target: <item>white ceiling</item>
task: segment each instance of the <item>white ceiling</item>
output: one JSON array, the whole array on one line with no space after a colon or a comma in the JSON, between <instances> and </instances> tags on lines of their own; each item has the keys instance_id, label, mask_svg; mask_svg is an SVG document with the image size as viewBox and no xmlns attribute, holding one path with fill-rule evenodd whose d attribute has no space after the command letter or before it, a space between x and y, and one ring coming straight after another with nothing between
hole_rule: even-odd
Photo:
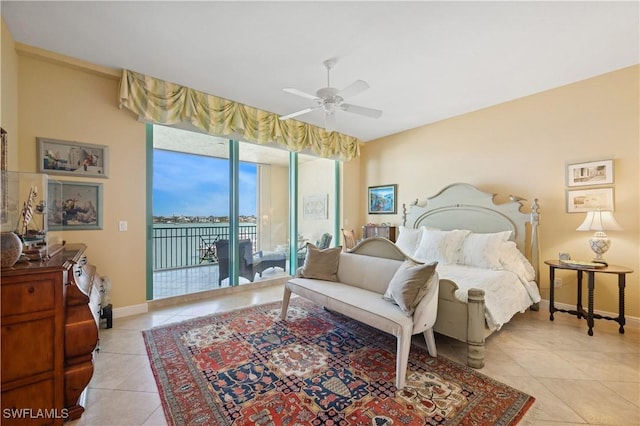
<instances>
[{"instance_id":1,"label":"white ceiling","mask_svg":"<svg viewBox=\"0 0 640 426\"><path fill-rule=\"evenodd\" d=\"M104 66L129 69L282 115L311 106L314 102L282 91L287 86L311 93L327 85L323 60L336 57L339 61L332 72L332 87L344 88L358 78L367 81L371 88L346 102L383 110L383 116L377 120L337 111L337 131L368 141L639 63L639 2L579 2L504 1L490 2L415 1L411 2L305 2L132 1L124 2L1 1L0 12L15 41ZM297 119L323 127L323 112L315 111Z\"/></svg>"}]
</instances>

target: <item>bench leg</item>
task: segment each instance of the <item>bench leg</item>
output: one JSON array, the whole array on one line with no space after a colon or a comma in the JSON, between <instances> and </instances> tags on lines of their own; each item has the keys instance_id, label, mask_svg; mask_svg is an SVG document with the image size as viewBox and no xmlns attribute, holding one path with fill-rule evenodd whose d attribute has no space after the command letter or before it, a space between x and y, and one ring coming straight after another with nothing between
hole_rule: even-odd
<instances>
[{"instance_id":1,"label":"bench leg","mask_svg":"<svg viewBox=\"0 0 640 426\"><path fill-rule=\"evenodd\" d=\"M429 354L433 357L437 357L437 353L435 339L433 331L433 329L432 328L425 330L423 333L427 346Z\"/></svg>"},{"instance_id":2,"label":"bench leg","mask_svg":"<svg viewBox=\"0 0 640 426\"><path fill-rule=\"evenodd\" d=\"M398 337L397 341L396 368L396 387L399 391L404 388L405 384L408 362L409 355L411 343L411 335L407 336L402 336Z\"/></svg>"},{"instance_id":3,"label":"bench leg","mask_svg":"<svg viewBox=\"0 0 640 426\"><path fill-rule=\"evenodd\" d=\"M291 290L285 287L283 296L282 305L281 316L281 320L285 321L291 294Z\"/></svg>"}]
</instances>

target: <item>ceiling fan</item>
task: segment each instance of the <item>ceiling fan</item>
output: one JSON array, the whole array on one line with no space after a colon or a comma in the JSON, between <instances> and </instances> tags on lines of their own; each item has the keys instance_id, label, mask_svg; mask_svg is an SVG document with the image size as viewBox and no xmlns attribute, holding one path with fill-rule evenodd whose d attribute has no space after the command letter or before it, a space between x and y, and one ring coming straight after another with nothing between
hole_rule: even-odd
<instances>
[{"instance_id":1,"label":"ceiling fan","mask_svg":"<svg viewBox=\"0 0 640 426\"><path fill-rule=\"evenodd\" d=\"M357 80L348 86L340 90L331 86L330 79L330 71L336 65L337 59L327 59L323 63L327 70L327 86L318 90L315 95L310 94L293 88L288 88L282 89L286 92L315 101L317 105L283 116L279 116L280 120L284 120L296 117L321 108L325 114L325 130L330 131L335 130L335 114L336 110L341 110L373 118L379 118L382 114L381 110L345 103L344 99L358 94L369 88L369 84L362 80Z\"/></svg>"}]
</instances>

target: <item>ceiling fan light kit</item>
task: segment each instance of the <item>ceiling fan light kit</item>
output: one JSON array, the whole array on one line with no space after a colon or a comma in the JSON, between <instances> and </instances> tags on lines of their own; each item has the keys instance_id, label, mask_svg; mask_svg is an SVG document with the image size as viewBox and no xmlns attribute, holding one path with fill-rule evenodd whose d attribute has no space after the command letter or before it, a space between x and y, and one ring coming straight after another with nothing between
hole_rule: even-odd
<instances>
[{"instance_id":1,"label":"ceiling fan light kit","mask_svg":"<svg viewBox=\"0 0 640 426\"><path fill-rule=\"evenodd\" d=\"M331 86L330 77L330 72L337 62L337 59L329 59L322 62L327 70L327 87L321 88L317 90L315 96L294 88L285 88L284 91L291 94L315 101L316 105L290 114L278 117L281 120L285 120L299 116L313 111L319 109L323 109L325 116L325 129L328 131L334 131L336 122L335 115L336 110L340 110L372 118L380 118L383 111L366 107L344 103L344 99L348 97L354 96L368 89L370 85L362 80L357 80L341 90Z\"/></svg>"}]
</instances>

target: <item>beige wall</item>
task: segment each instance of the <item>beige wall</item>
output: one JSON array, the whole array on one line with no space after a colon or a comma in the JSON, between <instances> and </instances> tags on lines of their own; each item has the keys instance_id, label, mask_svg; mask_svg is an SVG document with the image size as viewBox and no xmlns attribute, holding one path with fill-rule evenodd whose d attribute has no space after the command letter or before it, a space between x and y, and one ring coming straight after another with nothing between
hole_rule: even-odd
<instances>
[{"instance_id":1,"label":"beige wall","mask_svg":"<svg viewBox=\"0 0 640 426\"><path fill-rule=\"evenodd\" d=\"M574 259L590 259L593 255L587 244L589 233L575 231L584 218L584 214L565 213L566 164L614 158L615 178L615 215L624 232L610 232L612 247L605 257L612 263L632 268L635 272L627 276L626 300L628 316L640 317L638 275L640 255L639 248L639 155L639 67L635 66L594 78L373 141L363 145L361 161L359 165L361 184L356 196L360 205L366 205L366 186L398 183L399 210L397 215L371 216L362 211L359 218L360 222L389 222L401 224L401 204L434 195L446 185L456 182L472 183L484 191L499 194L496 201L505 202L509 193L528 198L526 212L533 197L539 199L541 218L540 232L541 260L556 259L560 251L569 252ZM595 300L595 309L617 313L617 286L612 276L605 279L598 275ZM562 270L563 287L558 289L556 301L575 304L575 275ZM548 269L540 264L542 297L548 299Z\"/></svg>"},{"instance_id":2,"label":"beige wall","mask_svg":"<svg viewBox=\"0 0 640 426\"><path fill-rule=\"evenodd\" d=\"M18 123L18 100L17 87L18 63L14 48L15 43L3 20L2 20L0 35L0 126L7 132L8 140L8 170L17 170L18 156L18 145L17 141Z\"/></svg>"},{"instance_id":3,"label":"beige wall","mask_svg":"<svg viewBox=\"0 0 640 426\"><path fill-rule=\"evenodd\" d=\"M366 213L366 196L364 205L362 202L361 192L366 190L366 186L361 183L361 156L347 163L343 163L341 172L342 214L341 227L347 230L354 230L357 238L361 237L362 215ZM340 245L344 243L340 234Z\"/></svg>"},{"instance_id":4,"label":"beige wall","mask_svg":"<svg viewBox=\"0 0 640 426\"><path fill-rule=\"evenodd\" d=\"M63 239L69 243L82 242L88 245L88 257L102 275L108 276L112 283L112 302L115 308L143 304L145 300L145 225L145 126L125 110L118 109L117 103L118 73L88 65L85 69L82 64L45 53L43 58L40 51L18 45L18 75L17 84L19 125L17 134L18 142L18 171L36 172L36 136L105 145L109 146L110 170L109 179L80 178L56 176L59 180L103 183L103 230L93 230L64 232ZM128 232L118 232L119 220L128 220Z\"/></svg>"}]
</instances>

